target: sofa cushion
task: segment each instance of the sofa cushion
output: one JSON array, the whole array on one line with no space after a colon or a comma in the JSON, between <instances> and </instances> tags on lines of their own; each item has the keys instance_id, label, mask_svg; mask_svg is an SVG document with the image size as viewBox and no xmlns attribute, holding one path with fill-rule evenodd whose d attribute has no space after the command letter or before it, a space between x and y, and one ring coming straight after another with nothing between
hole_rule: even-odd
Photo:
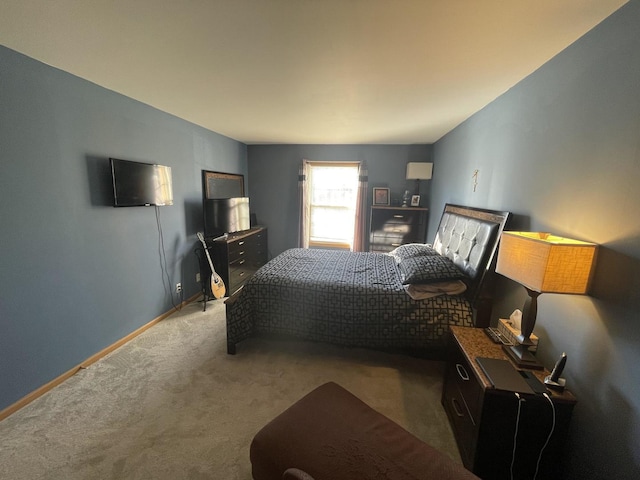
<instances>
[{"instance_id":1,"label":"sofa cushion","mask_svg":"<svg viewBox=\"0 0 640 480\"><path fill-rule=\"evenodd\" d=\"M294 468L305 472L316 480L379 480L383 479L400 480L449 480L453 479L470 480L478 478L451 459L420 440L386 417L373 409L336 383L330 382L317 388L279 415L256 434L250 448L253 478L257 480L280 480L287 469Z\"/></svg>"}]
</instances>

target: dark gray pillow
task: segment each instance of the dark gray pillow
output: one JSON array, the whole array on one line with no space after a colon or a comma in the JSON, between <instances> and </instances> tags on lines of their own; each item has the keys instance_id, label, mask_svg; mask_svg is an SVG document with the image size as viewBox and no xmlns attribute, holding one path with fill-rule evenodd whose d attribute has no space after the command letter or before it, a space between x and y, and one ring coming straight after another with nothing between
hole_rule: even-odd
<instances>
[{"instance_id":1,"label":"dark gray pillow","mask_svg":"<svg viewBox=\"0 0 640 480\"><path fill-rule=\"evenodd\" d=\"M398 263L405 259L414 257L419 256L440 255L437 251L433 249L431 245L418 243L410 243L399 246L390 252L388 254L394 257Z\"/></svg>"},{"instance_id":2,"label":"dark gray pillow","mask_svg":"<svg viewBox=\"0 0 640 480\"><path fill-rule=\"evenodd\" d=\"M421 256L408 258L403 259L398 265L401 275L403 285L412 284L424 284L463 279L468 278L449 258L438 255L425 255Z\"/></svg>"}]
</instances>

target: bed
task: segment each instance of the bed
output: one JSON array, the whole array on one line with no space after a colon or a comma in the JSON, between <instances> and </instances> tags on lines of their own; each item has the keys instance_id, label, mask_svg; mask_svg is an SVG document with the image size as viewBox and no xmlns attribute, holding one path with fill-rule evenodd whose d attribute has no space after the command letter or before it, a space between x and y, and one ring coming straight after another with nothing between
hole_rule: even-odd
<instances>
[{"instance_id":1,"label":"bed","mask_svg":"<svg viewBox=\"0 0 640 480\"><path fill-rule=\"evenodd\" d=\"M244 287L226 300L227 352L235 355L238 342L253 336L264 335L323 342L345 346L409 352L435 358L443 358L449 336L449 325L488 327L491 311L493 269L500 235L509 217L510 213L446 204L432 245L414 244L403 245L388 253L358 252L296 248L285 251L260 268Z\"/></svg>"}]
</instances>

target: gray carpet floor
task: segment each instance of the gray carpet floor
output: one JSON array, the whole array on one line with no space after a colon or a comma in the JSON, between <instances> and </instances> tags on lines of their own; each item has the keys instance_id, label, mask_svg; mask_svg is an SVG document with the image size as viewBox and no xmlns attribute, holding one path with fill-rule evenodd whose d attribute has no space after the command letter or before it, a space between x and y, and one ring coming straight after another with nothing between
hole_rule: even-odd
<instances>
[{"instance_id":1,"label":"gray carpet floor","mask_svg":"<svg viewBox=\"0 0 640 480\"><path fill-rule=\"evenodd\" d=\"M443 363L360 349L347 349L314 343L252 339L241 343L235 356L226 355L224 305L221 300L208 303L207 311L202 313L202 303L194 302L68 380L0 423L0 478L7 480L30 479L201 479L250 480L249 444L256 432L271 419L314 388L327 381L335 381L414 434L459 462L460 458L444 411L440 403Z\"/></svg>"}]
</instances>

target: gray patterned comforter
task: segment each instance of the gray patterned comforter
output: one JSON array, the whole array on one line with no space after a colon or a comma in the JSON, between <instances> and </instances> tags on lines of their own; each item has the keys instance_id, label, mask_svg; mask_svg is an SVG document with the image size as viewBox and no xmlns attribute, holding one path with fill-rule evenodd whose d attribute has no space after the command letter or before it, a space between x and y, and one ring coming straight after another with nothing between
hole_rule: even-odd
<instances>
[{"instance_id":1,"label":"gray patterned comforter","mask_svg":"<svg viewBox=\"0 0 640 480\"><path fill-rule=\"evenodd\" d=\"M308 249L291 249L282 253L260 269L244 286L237 299L227 304L227 340L229 353L235 353L236 344L252 335L265 334L331 343L346 346L380 349L405 349L422 352L442 352L447 343L449 325L472 326L472 309L465 297L444 295L420 301L411 299L402 284L396 260L388 254Z\"/></svg>"}]
</instances>

